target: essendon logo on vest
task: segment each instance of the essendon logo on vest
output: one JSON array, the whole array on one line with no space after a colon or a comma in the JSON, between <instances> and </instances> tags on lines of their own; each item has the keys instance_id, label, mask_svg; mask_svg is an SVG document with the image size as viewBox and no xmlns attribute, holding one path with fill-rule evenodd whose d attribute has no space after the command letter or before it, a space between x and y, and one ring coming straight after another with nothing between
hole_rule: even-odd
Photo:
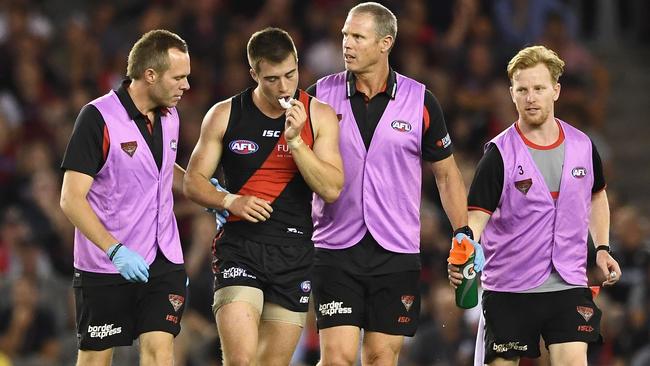
<instances>
[{"instance_id":1,"label":"essendon logo on vest","mask_svg":"<svg viewBox=\"0 0 650 366\"><path fill-rule=\"evenodd\" d=\"M572 176L576 178L582 178L586 176L587 174L587 169L583 167L577 167L572 169Z\"/></svg>"},{"instance_id":2,"label":"essendon logo on vest","mask_svg":"<svg viewBox=\"0 0 650 366\"><path fill-rule=\"evenodd\" d=\"M402 132L410 132L412 128L410 123L409 123L405 121L397 120L396 120L391 123L391 127L395 130Z\"/></svg>"},{"instance_id":3,"label":"essendon logo on vest","mask_svg":"<svg viewBox=\"0 0 650 366\"><path fill-rule=\"evenodd\" d=\"M121 143L121 147L124 152L125 152L131 157L133 156L137 148L137 142L135 141L131 141L127 142Z\"/></svg>"},{"instance_id":4,"label":"essendon logo on vest","mask_svg":"<svg viewBox=\"0 0 650 366\"><path fill-rule=\"evenodd\" d=\"M237 154L244 155L255 153L259 148L255 142L247 140L235 140L229 143L229 149L233 152Z\"/></svg>"},{"instance_id":5,"label":"essendon logo on vest","mask_svg":"<svg viewBox=\"0 0 650 366\"><path fill-rule=\"evenodd\" d=\"M516 181L514 184L517 190L521 192L525 195L526 195L532 185L532 179L529 178L524 180Z\"/></svg>"}]
</instances>

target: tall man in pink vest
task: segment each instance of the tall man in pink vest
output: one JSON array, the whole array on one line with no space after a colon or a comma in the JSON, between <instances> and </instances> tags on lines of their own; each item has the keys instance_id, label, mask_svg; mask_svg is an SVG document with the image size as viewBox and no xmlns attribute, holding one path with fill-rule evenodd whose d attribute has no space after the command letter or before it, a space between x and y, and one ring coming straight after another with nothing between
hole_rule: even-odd
<instances>
[{"instance_id":1,"label":"tall man in pink vest","mask_svg":"<svg viewBox=\"0 0 650 366\"><path fill-rule=\"evenodd\" d=\"M139 338L141 351L141 365L173 365L173 338L180 332L180 322L185 303L187 282L176 220L174 216L172 190L181 191L184 170L175 164L180 119L175 107L189 87L190 61L186 42L175 34L161 29L145 33L135 44L128 57L127 78L118 89L90 102L80 111L61 168L65 170L61 198L61 208L75 226L74 259L74 281L79 352L77 365L110 365L113 347L131 345L135 338Z\"/></svg>"},{"instance_id":2,"label":"tall man in pink vest","mask_svg":"<svg viewBox=\"0 0 650 366\"><path fill-rule=\"evenodd\" d=\"M609 209L600 157L588 136L554 116L554 103L560 96L559 78L563 71L564 63L554 52L542 46L524 48L509 62L507 70L511 83L510 92L519 116L516 122L487 144L484 156L480 162L469 193L469 223L483 245L486 261L482 276L484 329L484 362L491 365L517 365L521 357L540 357L539 342L541 336L549 350L552 365L587 365L587 344L600 340L599 324L602 314L594 303L587 282L587 236L589 231L596 246L596 263L602 274L603 285L612 285L621 277L621 270L609 253ZM461 276L456 267L450 267L451 285L459 285Z\"/></svg>"},{"instance_id":3,"label":"tall man in pink vest","mask_svg":"<svg viewBox=\"0 0 650 366\"><path fill-rule=\"evenodd\" d=\"M363 328L362 364L395 365L405 336L412 336L416 331L420 309L419 278L420 212L422 161L432 168L444 208L457 235L472 235L467 225L465 188L451 151L451 143L440 106L433 95L423 84L395 72L389 65L388 56L396 40L397 22L393 12L378 3L361 3L351 9L342 30L346 71L324 77L307 90L335 109L340 121L340 149L344 164L345 180L343 191L335 203L327 203L315 195L312 211L316 252L313 291L321 345L321 365L352 365L356 363L361 332Z\"/></svg>"}]
</instances>

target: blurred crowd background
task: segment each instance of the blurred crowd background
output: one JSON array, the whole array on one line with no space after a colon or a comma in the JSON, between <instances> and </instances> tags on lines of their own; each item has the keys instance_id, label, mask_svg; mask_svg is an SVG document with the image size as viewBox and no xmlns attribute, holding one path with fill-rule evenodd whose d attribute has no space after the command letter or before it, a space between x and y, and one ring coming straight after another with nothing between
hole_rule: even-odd
<instances>
[{"instance_id":1,"label":"blurred crowd background","mask_svg":"<svg viewBox=\"0 0 650 366\"><path fill-rule=\"evenodd\" d=\"M188 42L192 63L191 88L180 103L181 127L178 163L185 166L198 136L202 117L211 105L251 85L245 53L246 42L253 32L268 26L283 27L295 38L300 58L300 86L305 89L322 75L343 70L340 32L348 9L358 2L342 0L196 0L190 1L148 0L85 1L81 0L0 0L0 289L0 365L70 365L75 362L76 336L71 288L73 228L59 208L61 179L60 162L79 110L84 104L118 86L125 73L128 50L139 36L150 29L165 28L178 33ZM602 290L596 301L604 313L602 322L603 344L589 348L590 365L650 365L650 271L648 205L650 127L646 126L650 72L649 3L644 0L396 0L383 2L399 17L399 32L390 60L395 70L425 83L440 101L455 147L455 156L469 186L484 143L517 119L509 94L505 63L523 46L541 43L555 50L567 63L555 115L589 133L604 161L612 214L611 244L624 274L617 287ZM451 230L441 209L429 169L425 169L422 215L422 321L417 336L406 341L399 365L472 365L478 310L462 311L455 307L453 292L446 281L446 264ZM191 294L176 347L177 366L220 365L217 333L211 312L210 243L215 232L214 218L182 197L177 197L176 211L181 231ZM295 364L313 365L318 359L318 336L310 322L295 355ZM115 354L114 365L137 365L137 349L121 348ZM536 361L523 360L522 365L547 365L545 357Z\"/></svg>"}]
</instances>

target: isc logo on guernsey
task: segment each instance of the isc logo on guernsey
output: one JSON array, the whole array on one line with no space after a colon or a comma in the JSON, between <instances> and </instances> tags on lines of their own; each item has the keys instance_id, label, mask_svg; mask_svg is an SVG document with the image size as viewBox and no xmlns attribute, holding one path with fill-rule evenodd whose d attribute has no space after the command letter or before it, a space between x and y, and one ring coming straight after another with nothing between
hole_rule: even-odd
<instances>
[{"instance_id":1,"label":"isc logo on guernsey","mask_svg":"<svg viewBox=\"0 0 650 366\"><path fill-rule=\"evenodd\" d=\"M237 154L244 155L255 153L259 148L255 142L247 140L234 140L229 143L229 149L233 152Z\"/></svg>"}]
</instances>

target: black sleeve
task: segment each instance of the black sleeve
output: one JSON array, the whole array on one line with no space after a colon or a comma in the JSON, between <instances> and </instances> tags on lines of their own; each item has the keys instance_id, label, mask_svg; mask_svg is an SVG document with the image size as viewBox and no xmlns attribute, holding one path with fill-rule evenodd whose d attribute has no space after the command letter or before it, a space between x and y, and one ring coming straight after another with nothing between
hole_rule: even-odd
<instances>
[{"instance_id":1,"label":"black sleeve","mask_svg":"<svg viewBox=\"0 0 650 366\"><path fill-rule=\"evenodd\" d=\"M452 154L452 144L446 126L441 106L431 91L426 90L424 101L425 114L423 118L423 125L425 129L422 138L422 158L426 161L433 162L443 160ZM429 118L429 126L426 128L426 117L427 113Z\"/></svg>"},{"instance_id":2,"label":"black sleeve","mask_svg":"<svg viewBox=\"0 0 650 366\"><path fill-rule=\"evenodd\" d=\"M104 162L102 146L103 146L104 130L105 123L102 116L95 106L89 104L82 108L78 116L69 142L65 152L61 166L61 170L71 170L83 173L93 177L97 174L102 167Z\"/></svg>"},{"instance_id":3,"label":"black sleeve","mask_svg":"<svg viewBox=\"0 0 650 366\"><path fill-rule=\"evenodd\" d=\"M606 187L606 181L604 175L602 163L600 156L592 140L592 155L594 175L594 181L592 189L592 194L600 191Z\"/></svg>"},{"instance_id":4,"label":"black sleeve","mask_svg":"<svg viewBox=\"0 0 650 366\"><path fill-rule=\"evenodd\" d=\"M468 198L468 206L470 209L481 209L493 213L496 209L502 193L504 181L504 164L500 153L497 147L492 143L483 156L478 165L472 182L470 188Z\"/></svg>"},{"instance_id":5,"label":"black sleeve","mask_svg":"<svg viewBox=\"0 0 650 366\"><path fill-rule=\"evenodd\" d=\"M314 83L305 90L306 93L314 97L316 96L317 88L316 83Z\"/></svg>"}]
</instances>

